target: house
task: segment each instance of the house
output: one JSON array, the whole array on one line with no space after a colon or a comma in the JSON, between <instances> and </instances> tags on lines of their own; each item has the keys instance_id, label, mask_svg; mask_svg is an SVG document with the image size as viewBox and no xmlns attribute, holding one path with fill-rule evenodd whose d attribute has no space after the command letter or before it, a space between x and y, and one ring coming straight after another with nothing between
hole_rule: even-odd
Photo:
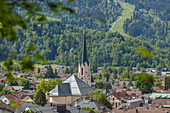
<instances>
[{"instance_id":1,"label":"house","mask_svg":"<svg viewBox=\"0 0 170 113\"><path fill-rule=\"evenodd\" d=\"M4 102L6 104L10 104L10 100L13 100L18 101L20 97L20 94L5 94L0 96L0 100Z\"/></svg>"},{"instance_id":2,"label":"house","mask_svg":"<svg viewBox=\"0 0 170 113\"><path fill-rule=\"evenodd\" d=\"M14 113L15 112L15 108L8 105L1 101L0 102L0 113Z\"/></svg>"},{"instance_id":3,"label":"house","mask_svg":"<svg viewBox=\"0 0 170 113\"><path fill-rule=\"evenodd\" d=\"M78 76L73 75L71 76L61 83L57 84L55 88L48 93L47 97L48 101L52 103L56 103L69 104L82 97L87 97L89 93L90 92L95 90L92 88L87 84L77 77Z\"/></svg>"},{"instance_id":4,"label":"house","mask_svg":"<svg viewBox=\"0 0 170 113\"><path fill-rule=\"evenodd\" d=\"M157 107L162 108L166 106L167 107L168 105L170 109L170 99L153 99L152 101L152 105L159 106Z\"/></svg>"},{"instance_id":5,"label":"house","mask_svg":"<svg viewBox=\"0 0 170 113\"><path fill-rule=\"evenodd\" d=\"M12 86L13 89L18 92L23 90L24 88L24 86Z\"/></svg>"},{"instance_id":6,"label":"house","mask_svg":"<svg viewBox=\"0 0 170 113\"><path fill-rule=\"evenodd\" d=\"M118 109L131 108L139 107L143 106L143 99L141 98L136 98L138 99L125 100L118 108Z\"/></svg>"},{"instance_id":7,"label":"house","mask_svg":"<svg viewBox=\"0 0 170 113\"><path fill-rule=\"evenodd\" d=\"M23 95L20 97L20 101L24 101L28 103L34 102L33 99L33 95Z\"/></svg>"},{"instance_id":8,"label":"house","mask_svg":"<svg viewBox=\"0 0 170 113\"><path fill-rule=\"evenodd\" d=\"M14 88L9 86L7 86L2 89L5 89L14 90Z\"/></svg>"},{"instance_id":9,"label":"house","mask_svg":"<svg viewBox=\"0 0 170 113\"><path fill-rule=\"evenodd\" d=\"M33 101L33 95L25 95L17 93L13 93L15 94L5 94L0 96L0 101L1 99L4 103L9 104L10 104L10 100L14 100L18 102L20 101L24 101L28 103L34 102Z\"/></svg>"},{"instance_id":10,"label":"house","mask_svg":"<svg viewBox=\"0 0 170 113\"><path fill-rule=\"evenodd\" d=\"M88 107L94 110L95 111L97 111L99 113L111 113L111 109L108 108L102 104L101 105L98 101L94 101L96 100L89 98L91 97L82 97L84 98L77 99L75 102L71 103L71 106L77 108L81 109L85 107Z\"/></svg>"},{"instance_id":11,"label":"house","mask_svg":"<svg viewBox=\"0 0 170 113\"><path fill-rule=\"evenodd\" d=\"M143 94L142 93L139 89L138 87L137 89L122 87L124 88L117 88L116 90L117 94L119 92L125 91L126 93L134 98L139 97L139 95Z\"/></svg>"},{"instance_id":12,"label":"house","mask_svg":"<svg viewBox=\"0 0 170 113\"><path fill-rule=\"evenodd\" d=\"M107 98L113 106L113 108L117 108L119 106L123 103L124 103L125 100L131 100L129 99L133 98L124 91L120 92L115 92L114 91L110 92L110 93L107 97Z\"/></svg>"}]
</instances>

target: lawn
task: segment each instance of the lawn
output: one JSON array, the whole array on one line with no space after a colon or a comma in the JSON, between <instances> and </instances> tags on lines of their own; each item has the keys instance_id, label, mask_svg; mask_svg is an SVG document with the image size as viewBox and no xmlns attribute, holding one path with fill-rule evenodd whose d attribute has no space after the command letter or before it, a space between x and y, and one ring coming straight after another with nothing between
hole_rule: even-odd
<instances>
[{"instance_id":1,"label":"lawn","mask_svg":"<svg viewBox=\"0 0 170 113\"><path fill-rule=\"evenodd\" d=\"M122 2L119 0L115 0L115 2L119 2L119 3L123 9L121 14L123 15L118 17L118 21L116 22L114 26L114 27L110 30L114 32L117 31L122 34L124 35L128 35L124 33L123 26L124 22L128 17L130 19L132 15L133 17L133 13L135 6L132 5L127 3Z\"/></svg>"},{"instance_id":2,"label":"lawn","mask_svg":"<svg viewBox=\"0 0 170 113\"><path fill-rule=\"evenodd\" d=\"M36 64L35 63L35 67L44 68L46 66L50 66L48 65ZM51 65L53 69L59 66L60 66L62 65L52 64Z\"/></svg>"}]
</instances>

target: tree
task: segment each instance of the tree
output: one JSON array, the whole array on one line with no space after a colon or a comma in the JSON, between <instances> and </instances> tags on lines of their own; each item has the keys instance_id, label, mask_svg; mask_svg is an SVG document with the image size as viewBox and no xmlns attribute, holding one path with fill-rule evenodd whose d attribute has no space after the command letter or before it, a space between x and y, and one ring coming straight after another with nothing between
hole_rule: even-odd
<instances>
[{"instance_id":1,"label":"tree","mask_svg":"<svg viewBox=\"0 0 170 113\"><path fill-rule=\"evenodd\" d=\"M44 106L47 102L46 96L44 92L43 93L42 89L38 89L38 93L37 91L34 97L34 102L39 105Z\"/></svg>"},{"instance_id":2,"label":"tree","mask_svg":"<svg viewBox=\"0 0 170 113\"><path fill-rule=\"evenodd\" d=\"M121 67L118 68L118 74L121 75L123 73L124 69L125 68L121 66Z\"/></svg>"},{"instance_id":3,"label":"tree","mask_svg":"<svg viewBox=\"0 0 170 113\"><path fill-rule=\"evenodd\" d=\"M47 81L43 79L39 82L41 83L36 85L36 89L43 89L41 90L45 93L50 91L55 88L55 87L57 84L62 82L61 79L57 78L55 79L51 79Z\"/></svg>"},{"instance_id":4,"label":"tree","mask_svg":"<svg viewBox=\"0 0 170 113\"><path fill-rule=\"evenodd\" d=\"M18 86L18 82L15 80L11 82L8 82L8 86Z\"/></svg>"},{"instance_id":5,"label":"tree","mask_svg":"<svg viewBox=\"0 0 170 113\"><path fill-rule=\"evenodd\" d=\"M136 67L138 71L140 71L140 67L141 67L139 63L138 63Z\"/></svg>"},{"instance_id":6,"label":"tree","mask_svg":"<svg viewBox=\"0 0 170 113\"><path fill-rule=\"evenodd\" d=\"M108 72L109 71L104 71L102 74L103 77L106 77L106 82L109 81L110 75Z\"/></svg>"},{"instance_id":7,"label":"tree","mask_svg":"<svg viewBox=\"0 0 170 113\"><path fill-rule=\"evenodd\" d=\"M12 92L8 89L3 89L0 93L1 94L10 94Z\"/></svg>"},{"instance_id":8,"label":"tree","mask_svg":"<svg viewBox=\"0 0 170 113\"><path fill-rule=\"evenodd\" d=\"M123 82L123 86L126 86L126 84L124 80Z\"/></svg>"},{"instance_id":9,"label":"tree","mask_svg":"<svg viewBox=\"0 0 170 113\"><path fill-rule=\"evenodd\" d=\"M83 106L82 111L90 111L90 113L97 113L97 110L96 112L92 109L88 107L84 107Z\"/></svg>"},{"instance_id":10,"label":"tree","mask_svg":"<svg viewBox=\"0 0 170 113\"><path fill-rule=\"evenodd\" d=\"M114 79L117 79L117 69L115 67L113 70L113 75Z\"/></svg>"},{"instance_id":11,"label":"tree","mask_svg":"<svg viewBox=\"0 0 170 113\"><path fill-rule=\"evenodd\" d=\"M138 73L136 77L136 79L135 86L140 89L141 92L142 90L142 93L151 93L152 91L152 87L154 83L154 77L153 76L146 73Z\"/></svg>"},{"instance_id":12,"label":"tree","mask_svg":"<svg viewBox=\"0 0 170 113\"><path fill-rule=\"evenodd\" d=\"M66 66L65 74L69 74L69 70Z\"/></svg>"},{"instance_id":13,"label":"tree","mask_svg":"<svg viewBox=\"0 0 170 113\"><path fill-rule=\"evenodd\" d=\"M5 86L3 83L0 83L0 93L2 91Z\"/></svg>"},{"instance_id":14,"label":"tree","mask_svg":"<svg viewBox=\"0 0 170 113\"><path fill-rule=\"evenodd\" d=\"M57 77L58 75L58 73L56 69L55 68L54 76Z\"/></svg>"},{"instance_id":15,"label":"tree","mask_svg":"<svg viewBox=\"0 0 170 113\"><path fill-rule=\"evenodd\" d=\"M101 90L96 90L92 92L89 92L89 96L97 101L102 104L106 106L111 109L112 109L112 105L111 104L106 98L106 94L105 94L101 92L99 91Z\"/></svg>"},{"instance_id":16,"label":"tree","mask_svg":"<svg viewBox=\"0 0 170 113\"><path fill-rule=\"evenodd\" d=\"M49 65L47 69L47 72L45 74L45 78L55 78L52 67Z\"/></svg>"},{"instance_id":17,"label":"tree","mask_svg":"<svg viewBox=\"0 0 170 113\"><path fill-rule=\"evenodd\" d=\"M38 66L38 73L40 73L40 68Z\"/></svg>"},{"instance_id":18,"label":"tree","mask_svg":"<svg viewBox=\"0 0 170 113\"><path fill-rule=\"evenodd\" d=\"M98 89L103 89L105 85L105 82L103 81L99 81L95 83L94 87Z\"/></svg>"},{"instance_id":19,"label":"tree","mask_svg":"<svg viewBox=\"0 0 170 113\"><path fill-rule=\"evenodd\" d=\"M41 5L35 1L30 2L30 1L25 0L15 1L1 0L0 5L4 7L1 7L0 14L2 14L4 15L0 15L1 20L0 25L0 37L2 38L6 38L8 42L9 41L16 41L18 40L16 30L15 28L19 27L24 29L25 30L29 29L28 28L27 23L27 19L31 19L33 18L38 21L42 21L46 20L46 17L42 12L46 13L45 12L44 8L39 6ZM18 67L21 67L23 71L24 70L34 71L34 64L32 60L31 62L30 54L32 50L33 52L36 48L34 44L31 44L28 48L26 52L26 56L23 56L20 62L11 58L4 62L4 64L7 64L8 62L8 65L4 65L8 70L7 75L8 81L12 81L13 79L11 71L12 71L12 67L14 66L14 62L18 64ZM45 3L49 6L48 8L56 14L57 14L64 11L69 11L70 13L74 13L74 10L68 7L64 7L66 6L61 2L57 2L57 3L52 2L40 1ZM28 18L25 18L16 12L14 8L19 7L25 10L28 13L25 13ZM42 63L46 64L46 60L40 55L38 54L34 54L32 55L35 60L39 62L44 62ZM74 0L68 0L68 2L74 2ZM9 63L10 59L12 61ZM41 15L40 13L41 11Z\"/></svg>"},{"instance_id":20,"label":"tree","mask_svg":"<svg viewBox=\"0 0 170 113\"><path fill-rule=\"evenodd\" d=\"M39 73L34 76L37 78L44 78L41 73Z\"/></svg>"},{"instance_id":21,"label":"tree","mask_svg":"<svg viewBox=\"0 0 170 113\"><path fill-rule=\"evenodd\" d=\"M29 80L24 78L21 78L18 85L21 86L23 86L27 89L29 89L31 85Z\"/></svg>"},{"instance_id":22,"label":"tree","mask_svg":"<svg viewBox=\"0 0 170 113\"><path fill-rule=\"evenodd\" d=\"M107 89L112 89L112 87L110 83L106 83L104 87L104 89L109 90Z\"/></svg>"},{"instance_id":23,"label":"tree","mask_svg":"<svg viewBox=\"0 0 170 113\"><path fill-rule=\"evenodd\" d=\"M130 78L128 85L129 86L133 86L132 80Z\"/></svg>"},{"instance_id":24,"label":"tree","mask_svg":"<svg viewBox=\"0 0 170 113\"><path fill-rule=\"evenodd\" d=\"M92 76L91 77L91 82L93 83L94 82L94 78L96 77Z\"/></svg>"}]
</instances>

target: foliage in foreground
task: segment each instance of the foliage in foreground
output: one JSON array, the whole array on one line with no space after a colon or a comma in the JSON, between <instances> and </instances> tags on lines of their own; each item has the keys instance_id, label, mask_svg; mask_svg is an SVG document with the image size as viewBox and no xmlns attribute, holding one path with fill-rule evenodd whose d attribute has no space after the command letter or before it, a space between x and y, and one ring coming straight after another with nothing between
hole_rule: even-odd
<instances>
[{"instance_id":1,"label":"foliage in foreground","mask_svg":"<svg viewBox=\"0 0 170 113\"><path fill-rule=\"evenodd\" d=\"M102 104L106 106L111 109L112 109L112 107L111 103L107 100L106 96L107 95L101 92L99 91L101 90L96 90L92 92L89 92L89 96L97 101Z\"/></svg>"}]
</instances>

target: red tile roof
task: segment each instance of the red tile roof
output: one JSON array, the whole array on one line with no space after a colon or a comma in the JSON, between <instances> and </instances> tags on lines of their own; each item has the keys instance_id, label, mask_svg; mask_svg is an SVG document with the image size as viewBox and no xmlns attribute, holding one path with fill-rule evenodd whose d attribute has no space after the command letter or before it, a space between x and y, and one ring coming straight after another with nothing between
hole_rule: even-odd
<instances>
[{"instance_id":1,"label":"red tile roof","mask_svg":"<svg viewBox=\"0 0 170 113\"><path fill-rule=\"evenodd\" d=\"M165 85L166 84L162 83L161 87L165 87Z\"/></svg>"},{"instance_id":2,"label":"red tile roof","mask_svg":"<svg viewBox=\"0 0 170 113\"><path fill-rule=\"evenodd\" d=\"M161 90L161 87L153 87L153 90Z\"/></svg>"},{"instance_id":3,"label":"red tile roof","mask_svg":"<svg viewBox=\"0 0 170 113\"><path fill-rule=\"evenodd\" d=\"M12 104L16 104L18 107L22 105L23 104L27 104L27 102L23 101L19 101L21 102L10 103Z\"/></svg>"}]
</instances>

